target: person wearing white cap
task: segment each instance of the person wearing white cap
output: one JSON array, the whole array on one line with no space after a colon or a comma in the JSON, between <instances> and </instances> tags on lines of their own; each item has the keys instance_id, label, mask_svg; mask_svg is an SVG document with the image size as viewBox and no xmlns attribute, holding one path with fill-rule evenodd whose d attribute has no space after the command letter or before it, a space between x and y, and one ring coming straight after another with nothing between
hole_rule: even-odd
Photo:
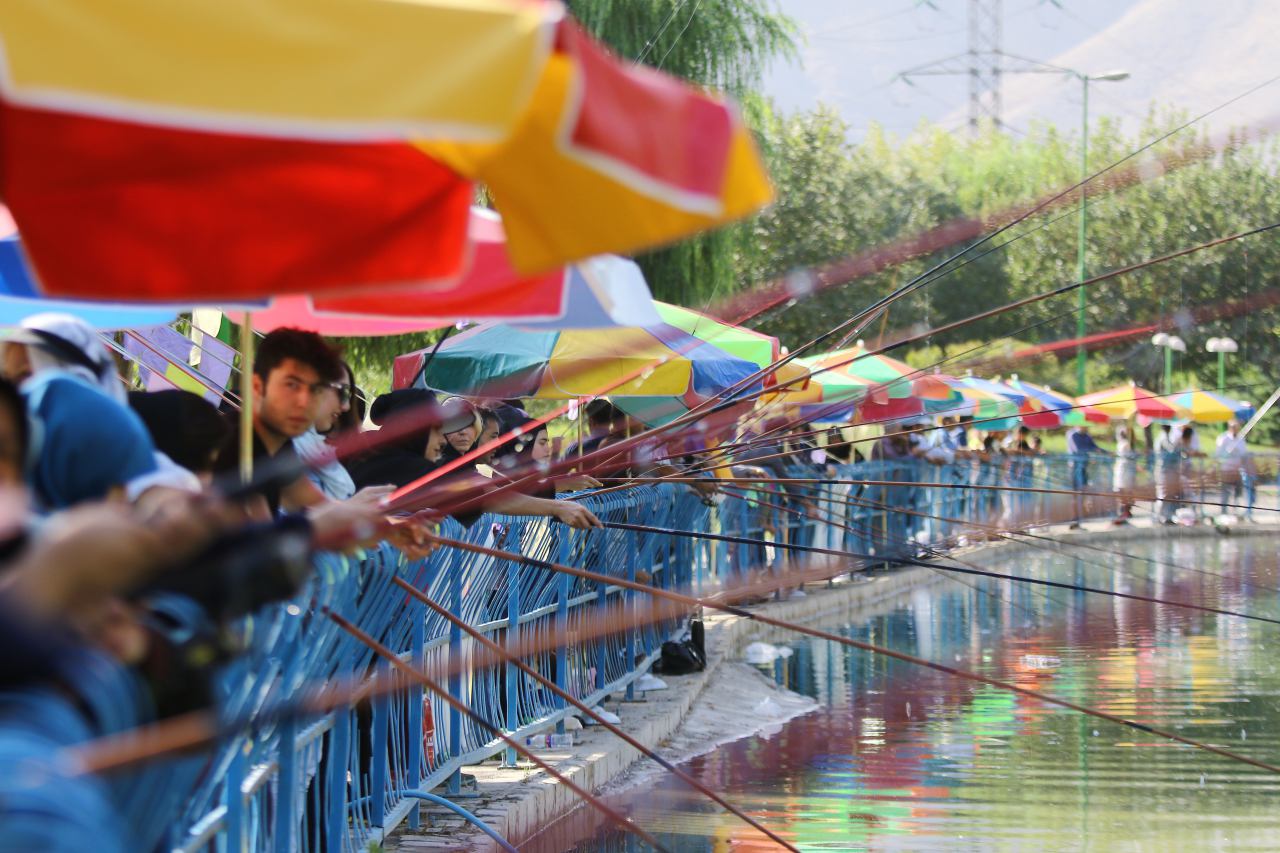
<instances>
[{"instance_id":1,"label":"person wearing white cap","mask_svg":"<svg viewBox=\"0 0 1280 853\"><path fill-rule=\"evenodd\" d=\"M19 329L5 338L4 372L11 381L21 383L31 376L49 370L58 370L78 377L94 385L122 406L127 403L125 383L120 378L110 352L97 331L86 322L72 315L53 312L43 312L24 319Z\"/></svg>"},{"instance_id":2,"label":"person wearing white cap","mask_svg":"<svg viewBox=\"0 0 1280 853\"><path fill-rule=\"evenodd\" d=\"M125 389L115 369L115 362L96 331L84 321L67 314L43 313L27 318L19 329L5 339L0 362L8 379L19 383L26 402L31 434L25 473L35 495L47 512L121 493L131 501L153 486L170 484L144 424L126 405Z\"/></svg>"}]
</instances>

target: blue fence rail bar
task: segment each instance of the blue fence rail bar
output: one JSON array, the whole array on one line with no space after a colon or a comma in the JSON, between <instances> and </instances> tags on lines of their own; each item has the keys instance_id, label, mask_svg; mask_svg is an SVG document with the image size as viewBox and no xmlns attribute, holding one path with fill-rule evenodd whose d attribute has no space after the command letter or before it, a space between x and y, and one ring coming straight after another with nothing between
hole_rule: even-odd
<instances>
[{"instance_id":1,"label":"blue fence rail bar","mask_svg":"<svg viewBox=\"0 0 1280 853\"><path fill-rule=\"evenodd\" d=\"M564 724L565 704L510 664L476 665L477 645L458 628L405 593L391 579L401 577L498 642L567 636L570 642L526 659L533 668L588 704L625 692L655 659L665 638L682 627L683 618L628 628L601 637L575 636L577 627L604 608L622 606L648 612L644 594L510 561L444 547L416 563L387 546L355 556L320 554L308 588L290 603L261 611L243 625L244 654L220 675L221 714L242 720L317 685L351 683L392 668L326 616L327 609L345 618L411 663L463 663L448 680L448 690L485 718L521 738ZM1115 515L1117 499L943 488L944 484L1000 484L1110 492L1115 458L1040 456L935 464L919 459L793 466L787 476L863 483L772 484L756 482L760 470L744 467L711 498L684 484L650 484L581 499L606 522L725 534L767 542L745 544L618 529L576 531L544 520L486 515L468 529L448 521L442 535L501 550L684 591L736 585L749 577L786 577L789 552L773 543L799 543L872 555L871 567L916 554L921 547L946 547L981 535L986 526L1029 525L1074 517ZM185 851L362 851L403 822L416 826L422 792L456 800L466 795L461 768L495 756L514 761L505 744L422 689L413 686L333 713L257 724L205 754L152 764L131 773L107 776L111 801L134 842L128 848ZM1180 483L1184 496L1213 501L1220 494L1212 460L1194 460ZM104 685L96 715L118 731L131 725L122 700ZM1138 459L1135 484L1141 488L1161 473ZM1254 501L1253 481L1246 477L1238 501Z\"/></svg>"},{"instance_id":2,"label":"blue fence rail bar","mask_svg":"<svg viewBox=\"0 0 1280 853\"><path fill-rule=\"evenodd\" d=\"M224 673L224 714L244 717L304 688L389 672L389 665L323 615L331 609L416 665L443 660L465 664L449 678L448 689L486 719L521 738L562 724L565 703L508 664L482 667L464 665L475 655L476 643L390 582L401 576L493 639L546 637L562 626L573 639L576 625L594 610L617 605L636 606L638 593L583 581L545 569L441 547L424 561L409 562L388 545L359 557L322 554L308 591L289 605L260 614L250 623L251 651ZM350 710L263 727L223 743L205 768L178 821L169 821L171 849L187 851L292 850L361 851L403 821L416 825L421 791L456 797L462 793L461 768L506 751L504 743L417 686L397 695L377 697ZM703 557L686 540L619 530L574 531L546 520L485 515L468 530L447 521L444 536L629 579L643 571L659 586L688 589ZM589 705L627 689L646 670L677 623L668 621L596 638L584 638L535 656L532 667ZM583 499L602 519L694 530L706 529L711 509L685 486L657 485Z\"/></svg>"}]
</instances>

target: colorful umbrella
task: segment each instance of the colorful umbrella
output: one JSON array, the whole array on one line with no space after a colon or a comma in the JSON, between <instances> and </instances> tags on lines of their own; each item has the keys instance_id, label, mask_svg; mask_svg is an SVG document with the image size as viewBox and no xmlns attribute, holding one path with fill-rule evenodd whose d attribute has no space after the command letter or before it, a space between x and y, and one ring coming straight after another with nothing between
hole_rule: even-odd
<instances>
[{"instance_id":1,"label":"colorful umbrella","mask_svg":"<svg viewBox=\"0 0 1280 853\"><path fill-rule=\"evenodd\" d=\"M982 430L993 431L1002 431L1011 429L1017 425L1020 412L1019 404L997 388L989 386L994 384L971 376L961 378L947 377L944 381L962 396L970 408L969 413L979 422L974 425Z\"/></svg>"},{"instance_id":2,"label":"colorful umbrella","mask_svg":"<svg viewBox=\"0 0 1280 853\"><path fill-rule=\"evenodd\" d=\"M662 321L716 347L753 363L764 371L783 357L785 351L778 338L740 326L734 325L694 310L665 302L654 302ZM805 389L809 381L809 371L794 359L767 373L764 382L766 387L780 385L789 390Z\"/></svg>"},{"instance_id":3,"label":"colorful umbrella","mask_svg":"<svg viewBox=\"0 0 1280 853\"><path fill-rule=\"evenodd\" d=\"M1190 389L1171 396L1170 402L1187 413L1190 419L1199 423L1223 423L1234 419L1245 420L1253 408L1248 402L1232 400L1211 391Z\"/></svg>"},{"instance_id":4,"label":"colorful umbrella","mask_svg":"<svg viewBox=\"0 0 1280 853\"><path fill-rule=\"evenodd\" d=\"M1082 423L1086 416L1076 408L1076 402L1073 398L1047 387L1021 381L1015 376L1006 383L1010 388L1025 396L1028 402L1034 402L1038 410L1030 413L1024 411L1023 422L1033 428L1053 428L1068 424Z\"/></svg>"},{"instance_id":5,"label":"colorful umbrella","mask_svg":"<svg viewBox=\"0 0 1280 853\"><path fill-rule=\"evenodd\" d=\"M335 291L356 286L439 281L460 274L474 181L484 181L506 215L515 266L526 273L552 269L570 260L664 243L747 214L768 201L772 192L748 132L733 106L673 78L611 58L565 18L559 3L451 0L273 0L266 14L259 0L133 0L128 2L13 0L0 18L5 68L0 77L0 144L5 154L0 193L14 212L36 272L38 295L132 301L235 300L282 293Z\"/></svg>"},{"instance_id":6,"label":"colorful umbrella","mask_svg":"<svg viewBox=\"0 0 1280 853\"><path fill-rule=\"evenodd\" d=\"M520 328L528 330L611 327L638 320L657 322L658 318L646 283L634 262L614 256L601 256L571 265L557 275L562 280L555 283L557 312L550 317L520 315L518 311L537 310L522 300L511 302L478 299L470 307L467 319L518 319ZM252 312L254 327L263 333L282 327L298 327L333 336L377 336L419 332L453 324L452 317L461 316L452 309L436 313L422 303L394 318L359 311L360 300L357 296L346 303L351 307L345 310L319 305L333 305L305 296L276 297L265 310ZM411 303L419 294L405 294ZM497 312L498 317L484 316L491 311ZM383 294L370 294L381 300Z\"/></svg>"},{"instance_id":7,"label":"colorful umbrella","mask_svg":"<svg viewBox=\"0 0 1280 853\"><path fill-rule=\"evenodd\" d=\"M176 318L178 311L161 308L148 308L53 300L0 297L0 327L17 327L26 317L45 312L53 312L69 314L77 317L99 330L110 331L133 328L161 326L170 323Z\"/></svg>"},{"instance_id":8,"label":"colorful umbrella","mask_svg":"<svg viewBox=\"0 0 1280 853\"><path fill-rule=\"evenodd\" d=\"M1083 395L1076 402L1088 412L1096 413L1111 418L1126 419L1138 416L1159 420L1169 420L1187 417L1187 413L1179 407L1173 405L1164 398L1131 382L1129 384Z\"/></svg>"},{"instance_id":9,"label":"colorful umbrella","mask_svg":"<svg viewBox=\"0 0 1280 853\"><path fill-rule=\"evenodd\" d=\"M497 397L537 397L547 399L569 399L599 395L707 399L755 374L755 366L671 327L632 328L622 327L608 330L524 331L508 324L486 323L446 340L436 351L428 348L396 358L396 377L423 375L426 386L453 393ZM424 371L420 367L430 354Z\"/></svg>"},{"instance_id":10,"label":"colorful umbrella","mask_svg":"<svg viewBox=\"0 0 1280 853\"><path fill-rule=\"evenodd\" d=\"M861 341L853 347L814 356L821 371L815 371L815 378L821 381L828 373L839 373L870 382L875 386L881 386L890 399L917 397L923 400L948 401L954 398L952 391L939 376L924 373L913 367L883 354L868 355Z\"/></svg>"}]
</instances>

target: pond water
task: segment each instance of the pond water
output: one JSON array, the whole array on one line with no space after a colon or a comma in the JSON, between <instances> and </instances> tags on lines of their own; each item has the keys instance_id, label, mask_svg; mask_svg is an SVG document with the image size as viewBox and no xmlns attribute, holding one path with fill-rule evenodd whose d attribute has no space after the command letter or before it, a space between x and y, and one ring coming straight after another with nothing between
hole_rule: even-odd
<instances>
[{"instance_id":1,"label":"pond water","mask_svg":"<svg viewBox=\"0 0 1280 853\"><path fill-rule=\"evenodd\" d=\"M771 674L823 703L817 712L689 761L685 768L803 850L1280 850L1280 775L1035 700L829 642L796 640ZM1007 681L1280 764L1280 625L1089 594L965 577L944 579L910 594L881 615L859 623L821 627ZM1103 544L1129 553L1124 557L1074 548L1068 553L1017 551L985 564L994 569L1276 617L1280 615L1277 538L1238 536ZM615 802L672 851L772 850L774 844L672 778L626 792ZM521 849L636 852L650 847L600 824L595 812L583 808Z\"/></svg>"}]
</instances>

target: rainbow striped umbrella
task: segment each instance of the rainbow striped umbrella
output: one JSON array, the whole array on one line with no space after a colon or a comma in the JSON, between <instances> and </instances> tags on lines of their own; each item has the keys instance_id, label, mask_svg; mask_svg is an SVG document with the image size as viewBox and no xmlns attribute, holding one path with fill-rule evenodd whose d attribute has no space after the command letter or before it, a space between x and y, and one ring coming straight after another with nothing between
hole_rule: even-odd
<instances>
[{"instance_id":1,"label":"rainbow striped umbrella","mask_svg":"<svg viewBox=\"0 0 1280 853\"><path fill-rule=\"evenodd\" d=\"M1158 420L1174 420L1188 417L1188 413L1161 396L1131 383L1087 394L1078 398L1078 404L1084 408L1086 414L1095 413L1110 418L1127 419L1137 416Z\"/></svg>"},{"instance_id":2,"label":"rainbow striped umbrella","mask_svg":"<svg viewBox=\"0 0 1280 853\"><path fill-rule=\"evenodd\" d=\"M815 356L812 360L817 366L814 378L823 381L829 374L838 374L869 383L878 390L883 390L889 399L902 399L916 397L924 400L947 401L953 398L951 390L939 376L925 374L905 363L882 354L868 354L860 341L856 346Z\"/></svg>"},{"instance_id":3,"label":"rainbow striped umbrella","mask_svg":"<svg viewBox=\"0 0 1280 853\"><path fill-rule=\"evenodd\" d=\"M422 377L428 387L452 393L488 397L534 397L546 399L571 399L606 394L615 398L634 397L675 398L695 404L743 382L756 372L755 365L668 326L642 328L624 327L602 330L527 331L507 324L485 323L447 339L433 354L429 348L398 357L418 365L428 358ZM743 384L743 391L759 390L759 382Z\"/></svg>"},{"instance_id":4,"label":"rainbow striped umbrella","mask_svg":"<svg viewBox=\"0 0 1280 853\"><path fill-rule=\"evenodd\" d=\"M1028 412L1024 406L1023 423L1034 428L1054 428L1068 423L1083 422L1085 416L1077 413L1076 402L1073 398L1049 388L1021 381L1015 377L1005 383L1013 390L1025 396L1026 401L1035 405L1036 411Z\"/></svg>"},{"instance_id":5,"label":"rainbow striped umbrella","mask_svg":"<svg viewBox=\"0 0 1280 853\"><path fill-rule=\"evenodd\" d=\"M1230 399L1211 391L1189 389L1172 396L1170 402L1188 413L1190 419L1198 423L1222 423L1235 419L1245 420L1253 408L1249 403Z\"/></svg>"},{"instance_id":6,"label":"rainbow striped umbrella","mask_svg":"<svg viewBox=\"0 0 1280 853\"><path fill-rule=\"evenodd\" d=\"M968 413L981 423L975 424L982 430L1008 430L1017 425L1020 414L1020 405L1012 399L1006 391L985 380L981 380L976 377L946 377L946 383L961 395L971 408Z\"/></svg>"},{"instance_id":7,"label":"rainbow striped umbrella","mask_svg":"<svg viewBox=\"0 0 1280 853\"><path fill-rule=\"evenodd\" d=\"M752 363L764 370L782 358L784 350L778 338L744 327L728 323L693 309L655 300L653 304L662 321L722 350ZM789 390L803 389L808 383L808 371L794 359L768 374L763 383L767 387L780 384Z\"/></svg>"}]
</instances>

